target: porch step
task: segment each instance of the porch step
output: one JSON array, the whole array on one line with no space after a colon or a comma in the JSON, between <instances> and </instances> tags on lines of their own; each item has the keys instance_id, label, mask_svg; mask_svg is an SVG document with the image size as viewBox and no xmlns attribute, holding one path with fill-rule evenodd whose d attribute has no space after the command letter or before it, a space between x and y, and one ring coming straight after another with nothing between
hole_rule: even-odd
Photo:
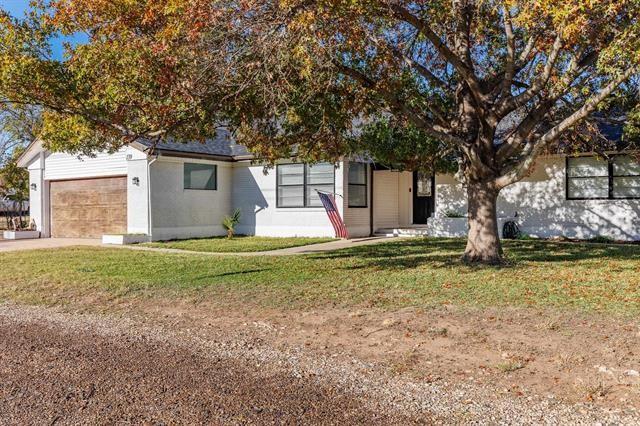
<instances>
[{"instance_id":1,"label":"porch step","mask_svg":"<svg viewBox=\"0 0 640 426\"><path fill-rule=\"evenodd\" d=\"M398 237L423 237L428 236L428 228L425 224L425 226L415 227L393 228L381 228L377 230L374 234L375 236Z\"/></svg>"}]
</instances>

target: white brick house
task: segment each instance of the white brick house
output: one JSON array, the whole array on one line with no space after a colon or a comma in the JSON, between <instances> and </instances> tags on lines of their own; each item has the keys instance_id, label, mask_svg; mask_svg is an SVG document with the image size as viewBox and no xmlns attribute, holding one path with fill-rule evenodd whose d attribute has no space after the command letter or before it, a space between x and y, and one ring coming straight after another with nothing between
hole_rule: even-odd
<instances>
[{"instance_id":1,"label":"white brick house","mask_svg":"<svg viewBox=\"0 0 640 426\"><path fill-rule=\"evenodd\" d=\"M30 146L18 162L29 170L31 215L43 237L99 237L103 234L145 234L147 239L160 240L224 235L221 219L238 207L243 215L237 231L242 234L270 236L334 236L334 230L317 197L316 189L335 192L338 208L351 237L406 230L438 236L457 236L465 233L464 219L448 217L455 213L466 214L466 196L463 186L450 175L423 176L418 173L394 171L372 164L345 159L333 164L304 165L282 160L275 168L267 169L256 163L244 147L221 138L206 144L160 144L151 156L143 143L135 143L112 154L104 153L89 157L47 152L38 142ZM640 240L640 165L629 156L618 156L616 160L607 161L588 156L570 159L560 156L541 157L530 177L503 190L500 197L498 216L503 220L516 219L525 233L541 237L561 236L587 238L600 235L625 240Z\"/></svg>"}]
</instances>

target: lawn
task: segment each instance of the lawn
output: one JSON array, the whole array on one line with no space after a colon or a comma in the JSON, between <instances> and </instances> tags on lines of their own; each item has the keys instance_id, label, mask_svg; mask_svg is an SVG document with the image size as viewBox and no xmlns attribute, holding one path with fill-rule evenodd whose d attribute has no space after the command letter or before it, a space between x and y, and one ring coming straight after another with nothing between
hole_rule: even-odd
<instances>
[{"instance_id":1,"label":"lawn","mask_svg":"<svg viewBox=\"0 0 640 426\"><path fill-rule=\"evenodd\" d=\"M445 304L479 307L496 306L519 306L596 311L630 316L640 314L640 247L628 245L602 245L517 241L504 244L510 265L501 267L463 265L459 259L465 243L460 240L438 239L411 239L326 253L291 257L216 257L193 254L173 254L88 247L0 254L0 300L49 304L82 302L101 298L117 304L132 298L165 297L284 308L307 308L330 306L396 308L410 306L430 307Z\"/></svg>"},{"instance_id":2,"label":"lawn","mask_svg":"<svg viewBox=\"0 0 640 426\"><path fill-rule=\"evenodd\" d=\"M267 237L245 236L237 236L232 239L224 237L219 237L169 241L148 243L144 244L153 247L177 249L190 251L211 252L225 253L226 252L253 252L274 250L334 241L336 239L330 238L315 238L301 237L289 238Z\"/></svg>"}]
</instances>

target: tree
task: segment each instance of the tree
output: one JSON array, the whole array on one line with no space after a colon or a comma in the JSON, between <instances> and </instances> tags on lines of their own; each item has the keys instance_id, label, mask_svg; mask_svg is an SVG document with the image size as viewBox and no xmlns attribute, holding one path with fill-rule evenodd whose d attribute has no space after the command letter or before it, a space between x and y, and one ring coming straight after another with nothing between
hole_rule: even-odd
<instances>
[{"instance_id":1,"label":"tree","mask_svg":"<svg viewBox=\"0 0 640 426\"><path fill-rule=\"evenodd\" d=\"M213 135L218 125L233 126L239 140L263 158L272 159L295 152L301 159L329 159L353 152L374 152L377 157L408 168L446 168L449 159L457 160L459 177L467 187L470 231L464 257L469 261L500 262L502 254L496 219L496 199L502 189L529 174L539 154L555 143L572 142L576 132L598 132L589 119L616 90L637 74L640 52L640 0L445 0L425 1L391 0L316 1L308 0L247 0L242 2L202 0L57 0L22 22L5 16L0 22L0 97L12 102L41 105L44 109L43 139L51 148L77 152L115 148L140 137L155 139L201 140ZM47 42L55 33L83 31L91 35L89 44L68 48L67 60L58 63L47 56ZM389 147L389 134L398 142Z\"/></svg>"},{"instance_id":2,"label":"tree","mask_svg":"<svg viewBox=\"0 0 640 426\"><path fill-rule=\"evenodd\" d=\"M19 106L17 108L10 104L5 104L0 109L0 166L11 160L14 151L25 147L35 140L39 131L41 122L39 109L30 107Z\"/></svg>"},{"instance_id":3,"label":"tree","mask_svg":"<svg viewBox=\"0 0 640 426\"><path fill-rule=\"evenodd\" d=\"M639 31L640 1L485 1L455 0L450 1L326 2L303 6L288 22L293 51L304 52L311 75L315 78L324 73L344 90L342 112L354 118L363 116L376 121L375 126L400 128L403 134L420 132L424 140L438 141L440 153L456 152L459 162L458 175L466 186L468 195L469 236L464 258L470 261L499 262L502 254L496 216L496 200L501 190L525 177L531 170L539 154L554 143L571 141L574 136L568 130L595 131L588 119L605 100L637 73L640 58ZM366 149L369 141L361 138Z\"/></svg>"},{"instance_id":4,"label":"tree","mask_svg":"<svg viewBox=\"0 0 640 426\"><path fill-rule=\"evenodd\" d=\"M21 227L25 226L23 219L24 203L29 200L29 192L28 187L29 179L29 175L27 170L18 166L17 161L24 149L18 148L13 151L11 158L0 169L0 200L10 202L15 209ZM7 222L11 218L7 216Z\"/></svg>"}]
</instances>

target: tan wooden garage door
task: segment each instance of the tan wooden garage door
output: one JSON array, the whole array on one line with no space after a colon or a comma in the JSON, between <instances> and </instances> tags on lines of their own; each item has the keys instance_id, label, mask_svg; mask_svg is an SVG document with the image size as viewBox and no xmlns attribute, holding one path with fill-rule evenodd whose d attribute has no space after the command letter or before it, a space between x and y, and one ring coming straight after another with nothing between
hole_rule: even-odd
<instances>
[{"instance_id":1,"label":"tan wooden garage door","mask_svg":"<svg viewBox=\"0 0 640 426\"><path fill-rule=\"evenodd\" d=\"M98 238L105 234L120 234L126 232L127 224L127 204L126 177L112 177L108 178L59 181L51 181L50 186L51 224L51 237Z\"/></svg>"}]
</instances>

